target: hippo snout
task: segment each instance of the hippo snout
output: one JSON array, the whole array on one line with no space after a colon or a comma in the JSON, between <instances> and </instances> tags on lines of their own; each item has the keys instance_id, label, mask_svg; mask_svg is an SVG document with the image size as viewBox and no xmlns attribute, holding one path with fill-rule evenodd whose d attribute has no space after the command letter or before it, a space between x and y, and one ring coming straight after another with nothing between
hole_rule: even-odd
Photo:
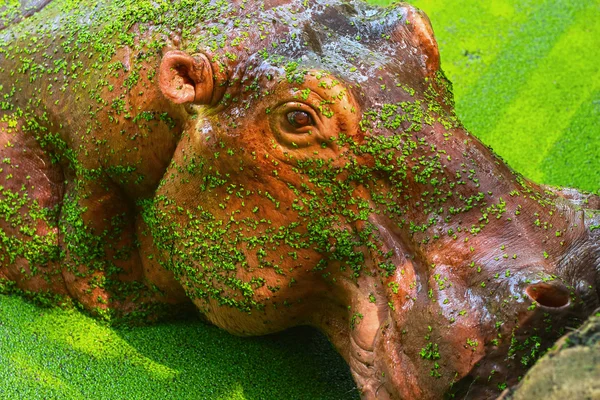
<instances>
[{"instance_id":1,"label":"hippo snout","mask_svg":"<svg viewBox=\"0 0 600 400\"><path fill-rule=\"evenodd\" d=\"M449 251L456 242L451 240L444 252L432 251L420 257L401 251L409 247L403 241L402 233L385 219L372 217L370 221L377 229L383 254L392 254L384 266L389 273L381 286L372 284L375 294L368 303L377 301L378 329L373 330L374 344L372 361L364 365L367 375L363 372L355 376L365 399L402 399L406 398L437 399L450 395L460 398L495 399L504 388L516 385L527 370L561 336L580 325L599 304L595 281L598 266L594 242L582 228L574 231L570 242L560 240L554 252L543 243L538 248L518 240L512 243L504 237L486 237L487 252L479 256L467 246L467 251ZM495 245L505 252L510 248L516 257L489 257ZM528 241L535 237L537 231L531 230ZM365 331L364 326L354 332L356 336Z\"/></svg>"}]
</instances>

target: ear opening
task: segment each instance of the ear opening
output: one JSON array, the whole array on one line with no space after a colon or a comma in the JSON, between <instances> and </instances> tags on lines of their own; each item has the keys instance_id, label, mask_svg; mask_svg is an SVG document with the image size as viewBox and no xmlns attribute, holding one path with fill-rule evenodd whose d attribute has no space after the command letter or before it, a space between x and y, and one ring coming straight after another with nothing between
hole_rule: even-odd
<instances>
[{"instance_id":1,"label":"ear opening","mask_svg":"<svg viewBox=\"0 0 600 400\"><path fill-rule=\"evenodd\" d=\"M213 103L213 95L215 83L215 79L212 66L206 55L202 54L195 54L193 57L182 51L175 50L166 53L161 62L159 73L159 84L161 91L168 99L177 104L192 104L207 105Z\"/></svg>"}]
</instances>

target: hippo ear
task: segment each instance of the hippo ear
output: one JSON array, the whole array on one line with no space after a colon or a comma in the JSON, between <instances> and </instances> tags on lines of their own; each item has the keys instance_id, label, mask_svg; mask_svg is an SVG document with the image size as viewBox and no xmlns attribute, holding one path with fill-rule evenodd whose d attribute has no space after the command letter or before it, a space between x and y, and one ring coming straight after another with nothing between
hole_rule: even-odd
<instances>
[{"instance_id":1,"label":"hippo ear","mask_svg":"<svg viewBox=\"0 0 600 400\"><path fill-rule=\"evenodd\" d=\"M413 44L422 54L424 64L428 74L438 71L440 67L440 57L439 50L429 18L424 12L409 5L406 14L405 25L409 32L410 40Z\"/></svg>"},{"instance_id":2,"label":"hippo ear","mask_svg":"<svg viewBox=\"0 0 600 400\"><path fill-rule=\"evenodd\" d=\"M175 50L167 52L163 57L160 67L159 76L159 85L162 92L168 99L177 104L188 103L201 104L205 105L211 103L213 99L214 81L214 76L211 64L207 57L203 54L194 55L193 57L182 51Z\"/></svg>"}]
</instances>

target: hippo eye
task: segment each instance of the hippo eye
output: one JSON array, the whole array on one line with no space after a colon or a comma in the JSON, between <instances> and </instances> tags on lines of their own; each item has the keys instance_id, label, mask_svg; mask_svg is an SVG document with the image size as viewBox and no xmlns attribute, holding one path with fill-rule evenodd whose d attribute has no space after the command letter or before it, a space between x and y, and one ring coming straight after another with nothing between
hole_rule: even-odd
<instances>
[{"instance_id":1,"label":"hippo eye","mask_svg":"<svg viewBox=\"0 0 600 400\"><path fill-rule=\"evenodd\" d=\"M312 118L310 114L304 111L292 111L287 114L288 121L292 126L296 128L300 128L313 125L314 123Z\"/></svg>"},{"instance_id":2,"label":"hippo eye","mask_svg":"<svg viewBox=\"0 0 600 400\"><path fill-rule=\"evenodd\" d=\"M269 118L272 130L278 142L288 148L295 149L306 148L318 142L323 130L323 123L313 108L309 105L299 102L292 101L279 105Z\"/></svg>"}]
</instances>

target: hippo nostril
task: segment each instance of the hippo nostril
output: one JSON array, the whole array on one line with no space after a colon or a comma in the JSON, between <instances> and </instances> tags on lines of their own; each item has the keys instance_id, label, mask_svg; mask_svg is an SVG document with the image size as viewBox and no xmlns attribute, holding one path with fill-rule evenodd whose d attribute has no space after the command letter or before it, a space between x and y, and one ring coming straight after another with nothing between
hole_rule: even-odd
<instances>
[{"instance_id":1,"label":"hippo nostril","mask_svg":"<svg viewBox=\"0 0 600 400\"><path fill-rule=\"evenodd\" d=\"M538 283L528 286L526 290L527 295L542 306L554 308L559 308L568 305L570 300L569 293L566 288L546 283Z\"/></svg>"}]
</instances>

